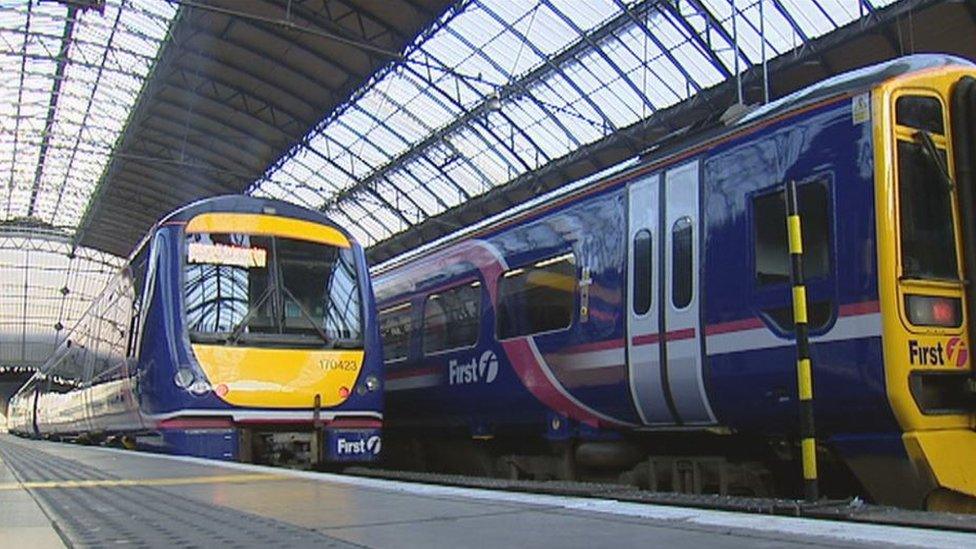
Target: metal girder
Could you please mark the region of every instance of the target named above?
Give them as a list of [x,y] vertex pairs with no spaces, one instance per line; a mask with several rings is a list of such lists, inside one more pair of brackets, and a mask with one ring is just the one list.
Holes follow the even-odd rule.
[[65,21],[60,50],[56,58],[56,66],[52,82],[52,86],[40,148],[39,157],[35,170],[34,180],[28,210],[28,217],[33,217],[38,192],[47,156],[47,151],[50,140],[50,133],[53,126],[58,104],[60,97],[60,91],[64,78],[65,71],[68,64],[68,57],[75,25],[75,19],[78,9],[74,6],[70,6]]
[[[286,102],[300,104],[302,108],[308,112],[315,112],[316,108],[303,97],[297,94],[294,90],[280,86],[277,82],[265,78],[255,72],[237,63],[232,59],[222,60],[200,51],[187,51],[178,57],[174,57],[170,63],[174,72],[182,71],[195,76],[201,80],[201,85],[205,82],[215,84],[235,91],[243,95],[250,93],[254,99],[266,101],[270,108],[282,111],[296,120],[302,120],[301,115],[281,105]],[[202,75],[199,70],[200,64],[216,64],[221,63],[221,69],[240,75],[242,79],[254,83],[254,88],[264,87],[274,91],[262,98],[213,73]],[[276,99],[280,100],[273,103]]]
[[[430,13],[405,5],[402,13],[390,12],[380,18],[357,12],[351,20],[338,0],[296,3],[291,0],[259,0],[245,9],[223,0],[212,2],[177,1],[181,8],[171,27],[171,40],[163,50],[105,170],[78,230],[77,242],[84,242],[100,203],[110,197],[117,201],[119,194],[105,192],[115,174],[124,176],[126,163],[115,160],[142,143],[155,155],[178,158],[184,142],[186,154],[214,163],[217,168],[203,172],[237,192],[270,179],[241,173],[266,168],[275,151],[298,143],[322,111],[349,95],[379,66],[402,58],[394,49],[403,45]],[[232,144],[203,138],[193,132],[220,132],[229,125],[248,132],[256,141],[246,140],[235,150]],[[178,109],[196,105],[187,131]],[[379,214],[377,223],[403,215],[391,206],[388,213]],[[293,186],[297,200],[309,194],[299,186]],[[210,53],[187,50],[220,48]],[[400,222],[413,223],[409,216],[401,216]],[[439,2],[432,0],[423,3],[436,7]],[[277,55],[286,48],[289,55]],[[160,85],[167,81],[173,88]],[[197,59],[209,59],[199,65]],[[433,23],[436,28],[444,18]]]
[[[416,50],[417,44],[421,43],[427,38],[443,28],[469,5],[470,0],[456,0],[445,11],[438,20],[433,22],[422,31],[414,41],[413,45],[408,47],[404,57],[409,57],[410,53]],[[310,129],[308,135],[319,134],[335,119],[368,91],[369,85],[364,85],[359,88],[345,101],[333,109],[331,114],[321,120]],[[300,142],[294,145],[282,154],[268,166],[264,173],[265,178],[279,168],[289,159],[301,152],[304,144]],[[397,67],[396,63],[390,62],[372,74],[370,81],[375,82]],[[254,191],[261,180],[260,179],[246,189],[244,193],[250,193]]]
[[[292,138],[292,134],[284,126],[298,126],[295,130],[304,131],[300,116],[288,107],[273,103],[268,98],[260,97],[249,91],[211,75],[206,77],[201,76],[193,70],[174,63],[174,72],[179,72],[182,79],[187,86],[178,88],[196,96],[207,97],[220,104],[226,105],[239,98],[244,108],[237,106],[235,110],[276,128],[284,135]],[[266,111],[270,120],[261,117]],[[279,122],[278,117],[288,119]],[[197,79],[194,83],[193,76]]]
[[[669,128],[676,126],[691,127],[716,112],[720,112],[735,100],[735,79],[729,79],[721,84],[705,89],[688,99],[652,115],[603,139],[574,151],[539,170],[526,173],[463,205],[450,209],[417,225],[413,230],[391,236],[369,248],[370,263],[377,264],[407,250],[421,245],[449,232],[438,228],[456,226],[466,212],[477,211],[481,219],[503,210],[504,196],[535,196],[567,181],[552,175],[583,162],[589,158],[606,156],[610,162],[624,160],[624,156],[611,152],[626,149],[626,141],[639,141],[649,145],[675,135]],[[860,25],[842,28],[810,42],[800,52],[781,56],[769,62],[769,70],[774,74],[784,73],[830,51],[836,51],[849,42],[871,32],[884,32],[886,25],[898,19],[902,14],[917,11],[938,3],[938,0],[904,0],[898,4],[876,12],[868,26]],[[743,73],[742,82],[756,81],[761,78],[761,68],[756,66]],[[670,2],[659,2],[659,6],[667,13],[673,8]]]
[[11,214],[12,198],[14,183],[15,166],[17,162],[18,150],[18,140],[20,133],[20,126],[22,117],[21,112],[26,71],[27,51],[28,43],[30,35],[30,26],[33,3],[28,3],[25,28],[22,50],[21,66],[16,109],[14,141],[12,151],[11,170],[8,185],[6,204],[6,213],[5,218],[10,218]]
[[[206,110],[207,106],[222,110],[227,114],[240,112],[228,109],[208,97],[196,96],[205,108],[199,110],[188,108],[192,101],[186,101],[182,104],[176,101],[183,98],[169,98],[159,97],[155,100],[160,107],[156,115],[143,121],[145,125],[156,125],[156,130],[162,132],[175,139],[189,142],[193,138],[197,139],[196,144],[209,148],[223,141],[233,141],[239,144],[226,151],[229,155],[237,158],[227,163],[234,165],[246,165],[255,158],[255,153],[270,147],[267,143],[254,137],[255,131],[248,132],[245,126],[232,123],[230,117],[219,117]],[[259,126],[280,136],[287,136],[282,130],[276,127],[255,119],[255,126]],[[210,126],[204,131],[191,130],[190,117],[194,126]],[[173,117],[161,116],[167,114],[168,109]],[[184,117],[184,121],[177,121],[178,116]],[[200,141],[201,136],[207,143]],[[163,126],[174,129],[163,129]]]
[[[517,92],[535,100],[529,89],[534,82],[541,81],[550,74],[561,74],[560,67],[582,53],[591,50],[594,44],[607,37],[623,26],[632,22],[629,14],[621,14],[591,33],[522,78],[502,87],[496,97],[487,97],[480,103],[462,114],[446,126],[433,132],[429,136],[352,186],[326,202],[324,209],[356,195],[359,191],[387,178],[389,174],[407,165],[412,160],[426,157],[425,151],[435,144],[445,141],[446,137],[463,128],[470,127],[471,123],[479,124],[481,117],[490,112],[487,107],[490,101],[504,100]],[[500,73],[507,74],[506,70],[483,52],[475,51],[475,55],[480,55],[488,62],[494,65]],[[575,139],[572,133],[551,113],[547,112],[552,120],[565,132],[568,138]],[[443,94],[445,99],[462,107],[454,98],[446,94],[437,86],[433,86],[434,91]],[[523,136],[538,152],[543,150],[532,138],[523,132]],[[505,140],[489,129],[485,128],[489,135],[504,145]],[[409,66],[404,66],[404,70],[418,77],[422,77],[416,70]],[[516,123],[509,121],[513,128],[521,131]],[[513,157],[522,160],[518,153],[511,151]],[[652,5],[657,0],[647,0],[646,5]],[[454,34],[455,38],[464,41],[464,37]],[[468,43],[468,47],[476,50],[472,44]],[[525,164],[524,169],[529,170],[529,166]],[[552,161],[547,157],[546,162]],[[576,141],[577,148],[580,142]]]
[[197,172],[205,172],[217,174],[225,174],[238,179],[242,174],[210,164],[206,164],[196,161],[195,157],[185,156],[181,158],[173,155],[173,149],[167,144],[143,135],[132,147],[133,152],[120,153],[113,156],[114,160],[125,163],[127,170],[134,165],[151,166],[150,172],[144,174],[149,181],[153,176],[154,169],[166,176],[178,176],[185,177],[189,174],[200,179],[199,184],[224,192],[228,192],[226,187],[220,187],[214,177],[203,177]]
[[[231,180],[238,180],[248,177],[247,174],[233,170],[234,163],[226,161],[224,157],[212,151],[198,150],[194,151],[201,156],[190,156],[186,154],[181,154],[180,150],[181,140],[165,133],[159,132],[143,132],[139,139],[142,142],[152,144],[167,152],[174,158],[167,162],[161,157],[158,161],[162,163],[167,163],[171,166],[179,166],[191,169],[208,172]],[[223,167],[212,160],[226,163],[227,167]],[[147,126],[148,130],[153,127]]]
[[674,24],[681,27],[685,32],[688,39],[695,43],[698,49],[703,55],[707,57],[715,69],[722,74],[725,79],[733,77],[733,73],[718,56],[712,47],[710,41],[706,42],[698,33],[690,23],[670,1],[661,1],[659,4],[671,17]]
[[[627,85],[643,102],[645,106],[649,108],[653,112],[657,110],[656,106],[650,102],[649,98],[636,85],[625,72],[621,69],[617,63],[613,61],[603,48],[589,34],[585,32],[570,18],[566,14],[559,10],[548,0],[540,0],[560,17],[566,25],[573,29],[590,48],[590,50],[594,52],[602,58],[617,74]],[[625,16],[624,19],[630,19]]]

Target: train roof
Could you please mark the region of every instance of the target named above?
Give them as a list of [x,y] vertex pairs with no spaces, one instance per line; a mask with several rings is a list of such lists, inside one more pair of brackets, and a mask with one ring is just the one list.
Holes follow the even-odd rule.
[[303,220],[332,226],[338,230],[352,242],[356,241],[349,232],[342,226],[337,224],[320,212],[280,200],[236,194],[211,197],[192,202],[170,213],[155,224],[152,228],[139,242],[130,254],[130,260],[137,255],[155,231],[161,224],[170,223],[185,223],[199,214],[213,212],[250,213],[257,214],[271,214]]
[[974,63],[960,57],[944,54],[915,54],[894,59],[836,75],[806,87],[760,107],[750,112],[740,119],[737,125],[748,125],[768,117],[773,117],[834,96],[852,93],[875,86],[893,78],[924,70],[953,66],[962,66],[973,67]]
[[326,216],[319,212],[281,200],[243,195],[223,195],[199,200],[186,205],[172,212],[163,218],[159,223],[186,222],[199,214],[213,212],[269,214],[338,226]]

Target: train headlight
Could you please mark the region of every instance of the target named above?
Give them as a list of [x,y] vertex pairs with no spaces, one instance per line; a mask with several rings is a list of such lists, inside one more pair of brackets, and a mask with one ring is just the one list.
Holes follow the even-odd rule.
[[198,379],[189,386],[189,391],[194,394],[199,396],[208,393],[211,389],[211,385],[207,381],[202,379]]
[[370,375],[365,378],[365,386],[368,391],[372,392],[378,390],[380,387],[380,382],[378,378],[374,375]]
[[182,389],[187,389],[194,383],[194,376],[192,371],[187,368],[178,368],[178,369],[174,377],[174,382],[176,386]]

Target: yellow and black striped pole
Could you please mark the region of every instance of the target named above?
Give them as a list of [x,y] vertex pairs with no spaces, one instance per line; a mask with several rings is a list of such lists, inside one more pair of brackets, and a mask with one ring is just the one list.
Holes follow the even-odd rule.
[[812,364],[810,357],[806,289],[802,263],[803,251],[801,224],[797,200],[796,181],[790,180],[786,186],[787,229],[788,233],[795,332],[796,337],[799,408],[799,426],[805,499],[812,502],[818,500],[818,491],[815,431],[813,408]]

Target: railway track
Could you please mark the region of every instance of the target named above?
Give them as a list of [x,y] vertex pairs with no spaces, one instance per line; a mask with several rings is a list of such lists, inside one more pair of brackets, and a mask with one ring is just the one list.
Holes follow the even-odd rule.
[[712,495],[699,495],[648,491],[633,486],[585,482],[520,480],[371,468],[355,466],[343,469],[344,474],[363,477],[480,489],[614,500],[619,501],[759,514],[848,521],[893,526],[903,526],[976,533],[976,517],[966,514],[921,511],[869,504],[857,498],[842,500],[824,500],[813,503],[789,499]]

